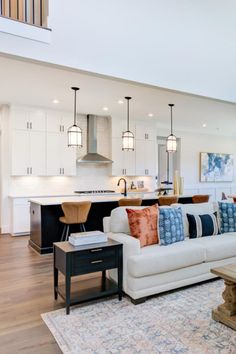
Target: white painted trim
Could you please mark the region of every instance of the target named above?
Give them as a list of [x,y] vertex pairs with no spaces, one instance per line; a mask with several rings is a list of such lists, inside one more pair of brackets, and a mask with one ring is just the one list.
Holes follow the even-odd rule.
[[20,37],[26,38],[32,40],[41,42],[46,43],[50,43],[51,41],[51,30],[24,23],[14,20],[3,17],[0,17],[0,32],[2,32]]

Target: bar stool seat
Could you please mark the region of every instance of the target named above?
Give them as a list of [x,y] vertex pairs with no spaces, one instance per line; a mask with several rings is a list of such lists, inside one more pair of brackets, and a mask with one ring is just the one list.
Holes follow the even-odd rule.
[[61,241],[65,240],[66,241],[68,240],[70,228],[70,225],[73,225],[78,224],[80,227],[80,231],[82,232],[86,232],[84,223],[88,220],[87,219],[91,206],[91,202],[89,201],[85,201],[83,202],[63,202],[61,206],[64,213],[64,216],[60,217],[59,221],[64,224],[63,232],[62,233]]
[[168,196],[160,196],[158,200],[159,205],[162,206],[170,206],[171,204],[178,203],[178,196],[172,195]]
[[142,199],[140,198],[129,198],[131,199],[125,198],[123,198],[119,200],[118,203],[119,206],[141,206],[142,202]]

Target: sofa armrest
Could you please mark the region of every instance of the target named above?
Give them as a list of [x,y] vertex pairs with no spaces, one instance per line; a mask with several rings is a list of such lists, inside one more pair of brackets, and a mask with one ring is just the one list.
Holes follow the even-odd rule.
[[110,233],[112,232],[108,233],[108,237],[113,240],[119,242],[123,244],[123,259],[127,259],[131,256],[135,255],[139,255],[141,251],[140,242],[139,240],[129,235],[122,233]]
[[[123,289],[126,293],[127,289],[127,268],[128,260],[131,256],[138,255],[141,253],[140,242],[139,240],[129,235],[122,233],[108,233],[108,237],[113,240],[119,242],[123,244]],[[109,270],[109,277],[115,281],[116,283],[117,281],[117,272],[114,270]]]
[[104,217],[103,220],[103,230],[105,233],[109,233],[110,231],[110,221],[111,217],[107,216],[109,217]]

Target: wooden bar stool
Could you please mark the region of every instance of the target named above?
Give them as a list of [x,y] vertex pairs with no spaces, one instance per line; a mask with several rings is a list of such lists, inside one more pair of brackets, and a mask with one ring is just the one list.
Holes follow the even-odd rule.
[[209,201],[209,197],[211,196],[208,195],[193,195],[192,198],[192,202],[195,203],[204,203]]
[[126,199],[128,198],[123,198],[119,200],[118,203],[119,206],[141,206],[142,202],[142,199],[140,198],[134,198]]
[[164,205],[168,206],[175,203],[178,203],[178,196],[160,196],[158,200],[159,205],[162,206],[166,206]]
[[62,234],[61,241],[65,240],[66,242],[68,239],[69,235],[69,231],[70,225],[75,224],[79,224],[81,232],[86,232],[84,224],[87,220],[88,214],[90,210],[91,206],[91,202],[89,201],[84,201],[82,202],[63,202],[61,206],[64,213],[64,216],[60,217],[59,221],[64,224],[63,232]]

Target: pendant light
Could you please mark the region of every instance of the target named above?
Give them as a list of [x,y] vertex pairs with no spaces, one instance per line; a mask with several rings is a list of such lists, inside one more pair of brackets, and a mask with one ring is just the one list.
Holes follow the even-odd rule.
[[134,135],[129,129],[129,102],[131,98],[132,97],[125,97],[125,98],[127,101],[127,131],[123,132],[122,137],[122,150],[125,151],[134,151]]
[[67,132],[68,140],[68,147],[72,146],[73,147],[82,147],[82,131],[80,127],[76,124],[76,118],[77,114],[76,107],[76,97],[77,91],[80,89],[77,87],[71,87],[71,88],[74,92],[74,124],[70,127],[69,128]]
[[176,152],[177,150],[177,141],[176,137],[173,133],[173,126],[172,111],[174,104],[169,104],[169,106],[171,110],[171,134],[167,137],[166,144],[166,151],[169,153]]

